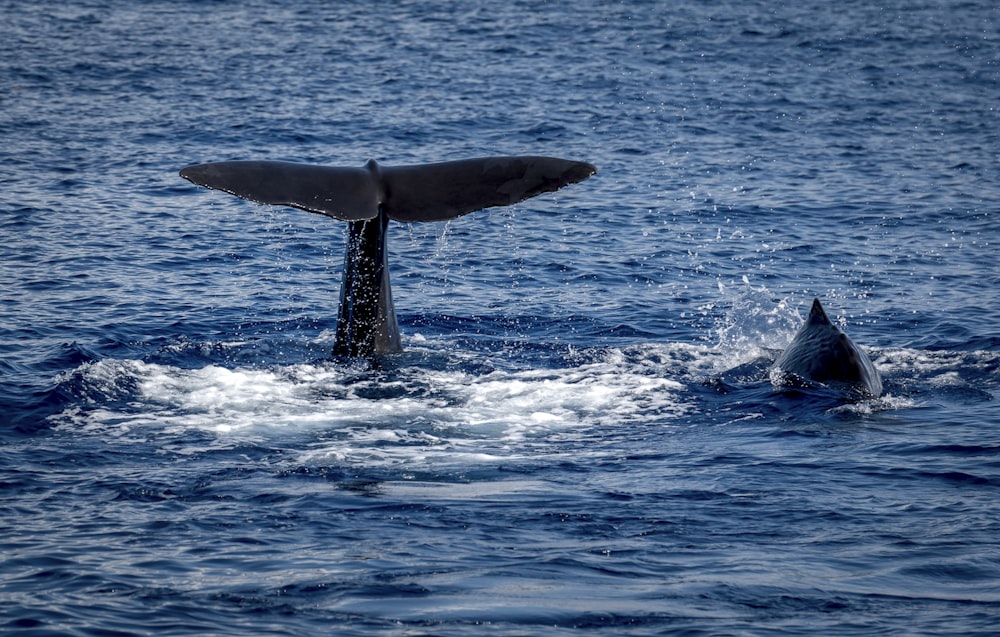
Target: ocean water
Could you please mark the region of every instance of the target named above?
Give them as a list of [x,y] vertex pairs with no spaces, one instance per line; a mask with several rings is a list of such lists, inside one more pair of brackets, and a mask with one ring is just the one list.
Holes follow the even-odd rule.
[[[0,621],[0,633],[23,635],[606,635],[995,634],[1000,621],[1000,342],[1000,11],[994,2],[553,2],[87,1],[63,5],[4,0],[0,2]],[[405,352],[374,363],[331,358],[342,265],[345,225],[298,210],[260,206],[187,184],[176,172],[191,163],[233,159],[274,159],[338,165],[417,163],[496,154],[543,154],[593,162],[599,174],[561,191],[443,223],[390,226],[390,263]],[[870,355],[885,379],[885,395],[858,403],[820,392],[776,392],[766,369],[804,318],[814,295]]]

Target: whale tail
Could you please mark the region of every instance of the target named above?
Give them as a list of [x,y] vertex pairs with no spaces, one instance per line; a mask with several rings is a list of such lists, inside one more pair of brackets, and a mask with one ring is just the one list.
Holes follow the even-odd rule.
[[882,391],[882,382],[879,373],[867,355],[842,331],[830,321],[818,298],[813,301],[810,314],[789,345],[774,362],[770,375],[773,384],[778,387],[800,384],[817,383],[842,389],[869,397],[878,397]]
[[589,163],[540,156],[512,156],[470,159],[421,165],[381,167],[373,159],[363,167],[328,167],[276,161],[229,161],[188,166],[179,175],[198,185],[220,190],[257,203],[291,206],[349,222],[348,235],[334,354],[339,356],[364,357],[401,351],[401,344],[391,292],[386,245],[386,232],[389,219],[405,222],[446,220],[484,208],[509,205],[590,177],[597,169]]
[[554,191],[566,185],[581,181],[596,173],[596,168],[588,163],[541,156],[507,156],[478,158],[410,166],[381,166],[371,159],[364,167],[329,167],[277,161],[227,161],[189,166],[180,171],[181,176],[198,185],[223,191],[254,202],[289,206],[347,221],[374,219],[383,211],[390,219],[405,222],[446,220],[489,207],[512,205],[541,193]]

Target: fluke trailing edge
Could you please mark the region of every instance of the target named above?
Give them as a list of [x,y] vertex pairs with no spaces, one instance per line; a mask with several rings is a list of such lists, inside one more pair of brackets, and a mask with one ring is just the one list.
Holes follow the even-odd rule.
[[275,161],[237,161],[200,164],[182,169],[179,175],[198,185],[220,190],[254,202],[295,207],[349,222],[349,229],[334,355],[354,357],[401,351],[401,345],[391,291],[386,250],[386,233],[389,219],[405,222],[446,220],[489,207],[510,205],[591,177],[597,169],[589,163],[539,156],[501,156],[408,166],[382,166],[371,160],[363,167],[330,167]]
[[771,381],[777,387],[814,383],[818,383],[867,397],[878,397],[882,391],[882,382],[879,373],[867,355],[842,331],[831,322],[817,297],[813,302],[810,314],[789,345],[778,357],[771,368]]

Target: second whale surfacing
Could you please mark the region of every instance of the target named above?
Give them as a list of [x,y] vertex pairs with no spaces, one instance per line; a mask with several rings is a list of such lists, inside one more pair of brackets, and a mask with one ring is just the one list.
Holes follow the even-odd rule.
[[818,298],[815,298],[809,316],[795,335],[787,348],[778,356],[770,370],[771,382],[777,387],[797,386],[818,384],[846,391],[853,395],[868,398],[877,398],[882,392],[882,380],[877,370],[867,355],[842,331],[830,321]]
[[584,180],[597,172],[590,163],[540,156],[497,156],[409,166],[381,166],[372,159],[363,167],[332,167],[277,161],[226,161],[189,166],[180,171],[180,176],[198,185],[220,190],[254,202],[294,207],[349,222],[348,233],[334,356],[363,357],[398,352],[402,349],[390,284],[385,236],[390,219],[403,222],[445,221],[484,208],[512,205],[529,198]]

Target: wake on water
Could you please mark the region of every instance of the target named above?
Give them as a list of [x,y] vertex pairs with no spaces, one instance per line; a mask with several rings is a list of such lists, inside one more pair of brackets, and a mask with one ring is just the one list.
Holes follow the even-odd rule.
[[[409,336],[405,352],[374,363],[358,360],[334,360],[319,354],[328,348],[333,335],[326,331],[310,339],[179,342],[143,359],[106,359],[88,362],[58,377],[59,392],[70,397],[69,407],[49,419],[55,429],[145,442],[199,432],[213,437],[215,448],[258,442],[295,446],[292,462],[314,464],[321,461],[417,468],[512,462],[544,440],[554,441],[628,423],[653,423],[666,427],[684,425],[686,415],[719,420],[746,418],[734,405],[761,405],[790,392],[801,402],[803,391],[777,392],[768,383],[767,368],[801,322],[798,311],[766,290],[747,288],[731,294],[730,308],[715,333],[715,343],[651,343],[581,348],[570,345],[550,346],[531,353],[534,364],[527,368],[525,360],[463,347],[462,341]],[[846,402],[836,395],[813,396],[818,412],[868,414],[914,406],[930,388],[975,392],[973,375],[998,363],[996,355],[984,352],[934,352],[900,348],[868,350],[887,383],[887,392],[879,399]],[[283,364],[246,364],[249,359],[276,348],[296,351],[300,361]]]
[[60,384],[92,406],[75,406],[51,419],[57,428],[136,437],[151,428],[170,435],[196,429],[235,441],[311,432],[341,432],[337,440],[308,451],[308,457],[326,456],[369,464],[424,461],[445,462],[459,458],[489,461],[492,454],[507,457],[524,436],[598,426],[611,420],[621,423],[649,418],[674,419],[687,409],[683,384],[672,377],[663,361],[686,352],[689,348],[665,348],[640,361],[626,362],[624,352],[611,350],[589,356],[587,361],[557,369],[480,371],[481,365],[463,366],[465,356],[451,352],[442,356],[434,348],[409,343],[409,351],[385,367],[372,367],[366,363],[308,362],[257,369],[212,364],[194,369],[137,360],[104,360],[84,365],[63,376]]

